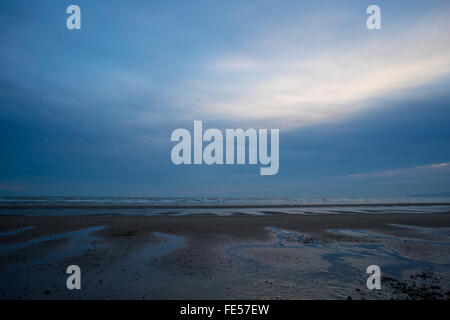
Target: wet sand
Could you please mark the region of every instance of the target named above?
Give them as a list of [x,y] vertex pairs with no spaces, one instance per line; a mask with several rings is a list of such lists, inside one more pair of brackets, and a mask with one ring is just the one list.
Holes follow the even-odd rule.
[[[311,215],[284,214],[281,209],[257,216],[242,214],[237,210],[232,216],[202,215],[181,215],[127,216],[120,215],[56,216],[0,216],[0,299],[351,299],[450,299],[450,213],[321,214]],[[80,265],[82,273],[82,290],[67,290],[65,269],[72,264]],[[380,265],[382,275],[381,290],[369,290],[366,285],[368,265]]]

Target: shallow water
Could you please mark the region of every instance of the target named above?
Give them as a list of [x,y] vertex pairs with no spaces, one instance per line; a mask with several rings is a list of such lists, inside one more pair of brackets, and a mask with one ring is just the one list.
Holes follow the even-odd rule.
[[[407,273],[413,270],[420,270],[431,274],[445,272],[447,275],[450,271],[450,263],[436,263],[425,260],[406,257],[391,247],[383,240],[394,241],[401,241],[423,243],[429,245],[450,245],[450,242],[405,238],[379,234],[374,232],[363,230],[330,230],[330,232],[361,238],[361,242],[348,242],[332,243],[324,242],[302,233],[284,230],[272,227],[267,227],[274,234],[274,241],[268,243],[242,244],[228,247],[226,251],[229,255],[240,260],[250,269],[255,267],[264,268],[270,258],[264,257],[264,249],[287,250],[292,257],[302,257],[302,261],[315,261],[314,268],[307,270],[304,265],[300,266],[306,271],[302,275],[303,279],[329,278],[346,284],[353,283],[360,285],[355,279],[362,279],[368,266],[374,264],[379,265],[384,275],[388,275],[398,279],[405,278]],[[440,234],[441,231],[432,230]],[[325,269],[326,271],[315,271]],[[364,244],[364,239],[368,240]],[[374,240],[378,241],[372,244]]]
[[[389,240],[395,240],[407,242],[412,242],[428,244],[443,245],[450,245],[450,241],[443,241],[429,240],[413,238],[402,237],[382,234],[371,231],[366,230],[350,229],[333,229],[329,231],[337,234],[341,234],[354,237],[359,237],[368,239]],[[447,235],[448,231],[435,228],[429,228],[409,226],[401,226],[404,228],[412,229],[421,231],[437,235]],[[396,225],[392,224],[392,226],[399,226],[401,225]]]
[[26,227],[18,229],[5,232],[2,232],[1,231],[0,236],[4,236],[17,235],[23,232],[34,229],[36,227],[32,226],[29,226],[31,227]]
[[133,256],[132,260],[136,263],[140,263],[143,264],[151,258],[159,257],[169,253],[184,246],[185,238],[183,237],[164,233],[154,232],[153,234],[160,240],[158,243],[150,245]]
[[[64,256],[69,257],[82,252],[90,248],[91,246],[91,241],[96,239],[91,234],[94,232],[102,230],[105,227],[101,226],[94,227],[67,232],[54,234],[48,236],[40,237],[27,241],[23,242],[11,243],[13,244],[0,245],[0,255],[10,254],[13,251],[23,249],[28,247],[34,245],[49,241],[53,241],[57,240],[66,239],[70,241],[68,247],[64,251]],[[52,255],[62,256],[60,254],[56,253]]]

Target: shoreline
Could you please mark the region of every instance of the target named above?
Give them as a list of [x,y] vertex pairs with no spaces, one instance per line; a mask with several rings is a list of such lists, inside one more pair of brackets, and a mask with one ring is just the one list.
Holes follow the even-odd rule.
[[[450,212],[418,214],[386,213],[382,215],[366,214],[337,214],[297,215],[279,213],[254,216],[242,214],[227,216],[208,215],[100,216],[85,215],[67,216],[0,216],[0,253],[0,299],[272,299],[421,299],[450,299]],[[71,264],[79,265],[83,273],[83,290],[68,291],[65,287],[65,268]],[[366,267],[372,264],[380,265],[383,277],[382,290],[371,291],[366,288]]]
[[55,204],[51,205],[45,204],[0,204],[0,210],[5,209],[84,209],[141,209],[253,209],[262,209],[274,208],[278,209],[287,208],[308,208],[353,207],[419,207],[442,206],[450,206],[450,202],[416,202],[392,203],[386,202],[388,203],[335,203],[313,204],[222,204],[224,205],[216,204],[188,205],[173,205],[175,204],[165,205],[135,204],[61,204]]

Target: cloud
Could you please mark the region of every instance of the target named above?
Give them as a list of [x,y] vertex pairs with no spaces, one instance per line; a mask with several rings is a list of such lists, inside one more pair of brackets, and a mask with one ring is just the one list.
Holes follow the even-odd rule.
[[253,4],[243,8],[231,14],[230,18],[236,18],[241,17],[250,13],[254,10],[263,5],[271,1],[272,0],[260,0],[262,1],[258,1]]
[[420,175],[424,174],[426,175],[430,175],[434,173],[438,174],[442,174],[444,169],[446,173],[450,167],[450,162],[445,162],[443,163],[432,164],[408,168],[396,169],[376,171],[376,172],[361,174],[351,174],[347,176],[357,178],[365,178],[388,177],[395,177],[416,175]]
[[[414,90],[450,75],[450,34],[445,31],[450,29],[450,24],[447,19],[433,16],[412,26],[408,25],[402,29],[385,31],[379,36],[368,35],[367,38],[348,38],[340,45],[326,45],[306,47],[304,43],[277,43],[276,48],[267,48],[261,51],[262,43],[255,42],[241,52],[210,57],[196,77],[190,78],[184,89],[183,102],[193,106],[195,112],[214,119],[220,118],[261,123],[265,122],[289,128],[300,127],[344,119],[361,110],[376,107],[375,101],[380,98],[396,98],[420,93]],[[267,38],[274,38],[269,34]]]
[[450,162],[444,162],[446,163],[430,164],[432,165],[422,166],[417,167],[420,169],[428,169],[441,168],[450,166]]

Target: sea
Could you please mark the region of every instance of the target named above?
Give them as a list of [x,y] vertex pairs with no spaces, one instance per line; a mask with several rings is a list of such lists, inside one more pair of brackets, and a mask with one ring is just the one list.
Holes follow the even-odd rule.
[[369,213],[374,214],[397,213],[445,213],[450,212],[450,197],[414,197],[392,198],[259,198],[227,198],[179,197],[6,197],[0,197],[0,215],[38,215],[53,216],[76,215],[161,215],[213,214],[221,215],[251,214],[255,215],[276,214],[301,214],[305,215],[326,214],[348,214]]

